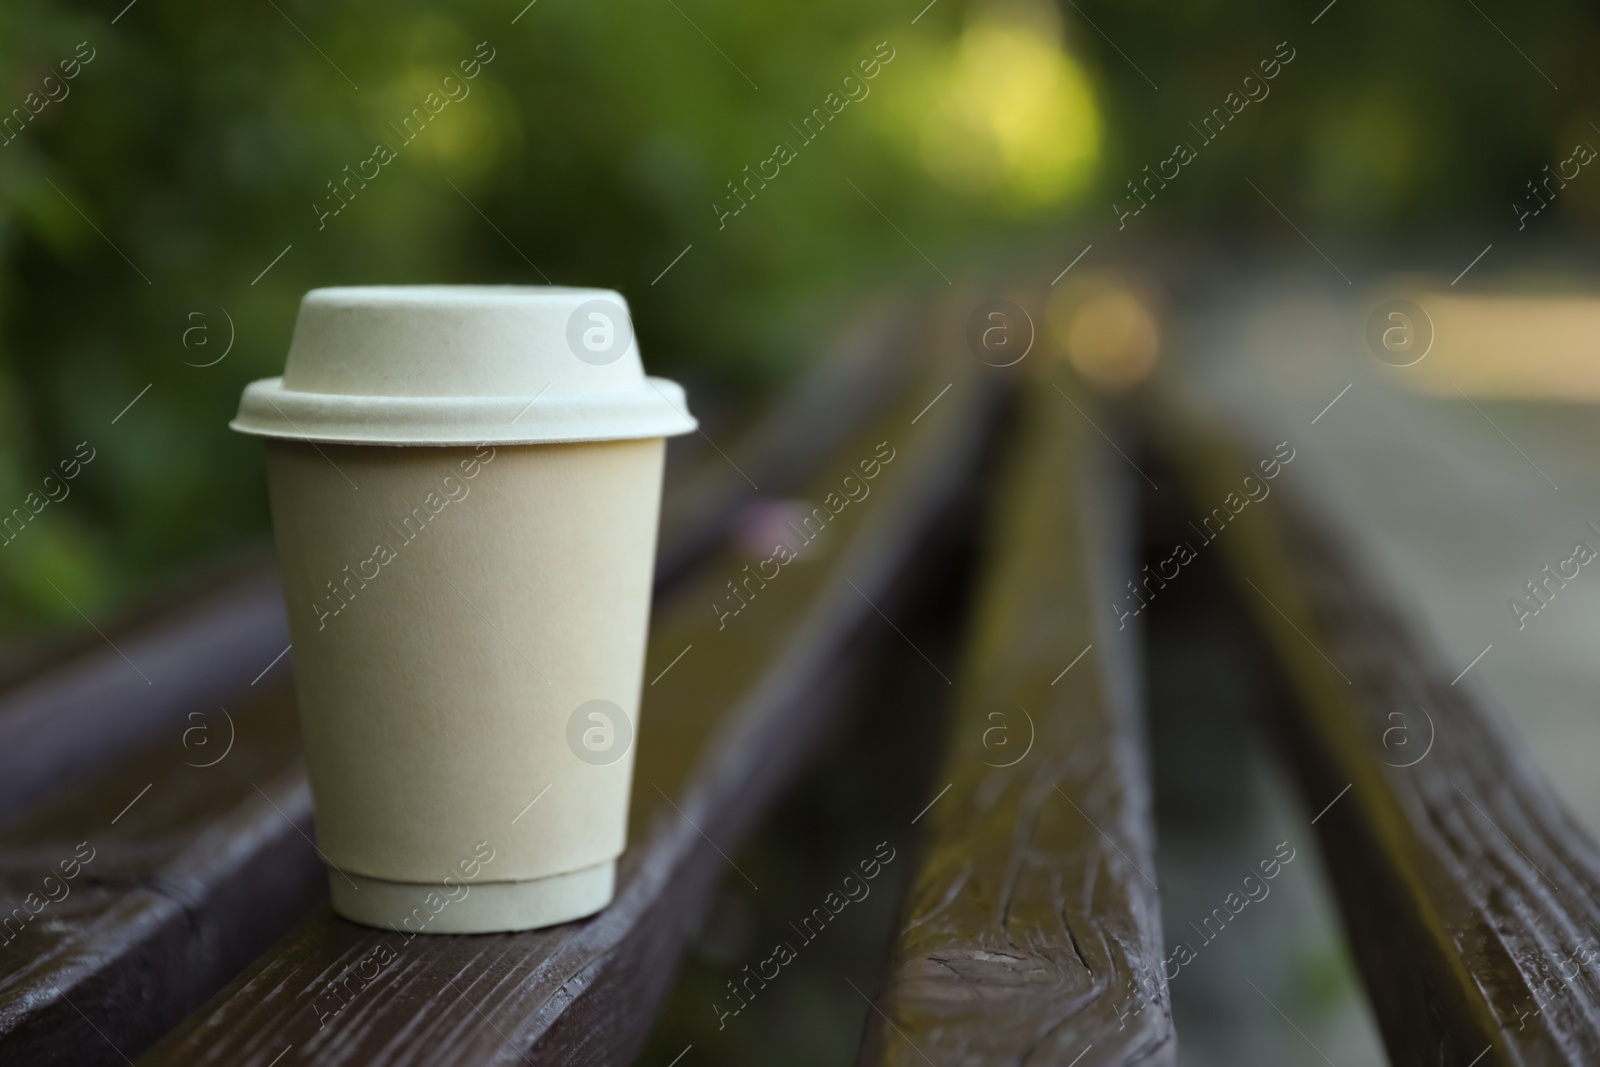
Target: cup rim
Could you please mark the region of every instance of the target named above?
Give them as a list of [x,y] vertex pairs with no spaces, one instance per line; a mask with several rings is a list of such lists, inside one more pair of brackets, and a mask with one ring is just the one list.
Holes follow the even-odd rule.
[[534,396],[467,396],[435,397],[334,394],[285,389],[281,376],[254,381],[245,388],[236,417],[228,425],[237,432],[266,438],[328,443],[392,445],[537,444],[639,439],[680,435],[697,429],[698,422],[689,412],[683,387],[669,379],[646,376],[640,389],[551,393]]

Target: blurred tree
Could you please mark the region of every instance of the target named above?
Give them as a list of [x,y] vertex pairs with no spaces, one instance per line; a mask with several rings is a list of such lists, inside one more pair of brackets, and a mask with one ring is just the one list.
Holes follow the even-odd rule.
[[[751,5],[722,0],[392,2],[257,0],[222,8],[189,0],[106,0],[62,6],[23,0],[0,9],[0,195],[0,517],[22,507],[81,441],[98,451],[63,501],[46,506],[0,549],[0,629],[68,617],[123,596],[162,569],[265,527],[257,445],[224,429],[244,383],[280,371],[299,294],[315,285],[432,282],[602,284],[630,297],[652,366],[756,389],[780,381],[842,307],[902,276],[931,286],[966,268],[984,251],[1062,228],[1115,229],[1111,201],[1285,39],[1298,57],[1137,224],[1148,234],[1280,222],[1242,180],[1247,175],[1310,225],[1383,231],[1497,217],[1517,188],[1583,133],[1595,15],[1572,0],[1540,0],[1532,8],[1340,0],[1322,14],[1260,2],[924,0],[865,6],[838,0]],[[1600,216],[1600,179],[1574,189],[1563,210]],[[482,68],[468,80],[459,65],[477,55]]]
[[[1243,109],[1237,121],[1169,191],[1155,229],[1231,229],[1249,220],[1274,228],[1283,222],[1243,179],[1250,178],[1297,220],[1349,238],[1393,244],[1472,227],[1464,246],[1515,221],[1509,204],[1542,166],[1567,157],[1582,130],[1600,147],[1600,131],[1586,126],[1600,73],[1585,57],[1600,30],[1600,13],[1573,0],[1542,0],[1517,6],[1500,0],[1419,0],[1401,5],[1364,0],[1313,0],[1290,7],[1253,0],[1234,4],[1169,0],[1064,0],[1107,103],[1111,147],[1104,174],[1109,195],[1118,196],[1124,180],[1170,154],[1175,140],[1201,144],[1192,128],[1285,40],[1297,56],[1271,85],[1271,97]],[[1600,213],[1600,182],[1576,184],[1564,213],[1588,227]]]

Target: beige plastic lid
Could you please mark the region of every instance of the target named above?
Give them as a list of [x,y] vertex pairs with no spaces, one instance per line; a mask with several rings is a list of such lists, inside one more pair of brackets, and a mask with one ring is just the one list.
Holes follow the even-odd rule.
[[679,384],[644,374],[627,304],[619,293],[604,289],[502,286],[323,287],[303,297],[282,378],[261,379],[246,386],[232,430],[259,436],[307,441],[386,445],[521,444],[648,438],[686,433],[697,427]]

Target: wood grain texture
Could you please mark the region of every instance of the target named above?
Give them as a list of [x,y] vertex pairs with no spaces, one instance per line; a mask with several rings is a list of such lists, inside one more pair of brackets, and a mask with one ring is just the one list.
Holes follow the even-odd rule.
[[[1453,685],[1458,672],[1337,539],[1342,517],[1320,514],[1312,503],[1315,486],[1296,484],[1292,469],[1280,478],[1265,502],[1249,505],[1215,537],[1293,692],[1277,721],[1295,766],[1307,811],[1320,813],[1315,823],[1351,941],[1393,1062],[1439,1064],[1593,1064],[1600,1056],[1600,853],[1468,680]],[[1222,505],[1266,449],[1205,422],[1168,401],[1145,408],[1150,435],[1182,476],[1198,512]]]
[[[937,384],[925,377],[874,422],[819,458],[802,495],[821,503],[885,443],[894,452],[864,498],[847,506],[734,617],[720,620],[712,604],[729,602],[728,581],[743,578],[750,557],[719,550],[683,580],[654,613],[639,735],[629,848],[620,862],[618,896],[609,908],[591,920],[520,934],[404,937],[347,923],[324,911],[233,983],[141,1061],[147,1064],[493,1064],[526,1062],[623,1063],[642,1045],[679,953],[719,879],[739,875],[727,858],[765,805],[793,774],[827,724],[835,693],[868,635],[894,640],[877,612],[977,459],[993,404],[987,387],[940,365]],[[914,426],[911,421],[941,386],[955,380],[959,386]]]
[[1133,503],[1128,470],[1084,417],[1090,399],[1039,381],[1028,386],[1006,476],[993,495],[990,547],[964,660],[947,752],[934,787],[950,784],[922,818],[919,854],[898,937],[860,1055],[862,1064],[911,1065],[1173,1064],[1176,1049],[1164,976],[1149,781],[1144,748],[1134,629],[1118,630],[1105,608],[1130,572]]
[[162,742],[62,793],[4,828],[0,840],[0,1064],[118,1064],[168,1030],[307,912],[324,893],[324,876],[310,840],[310,799],[301,767],[293,697],[285,680],[231,706],[169,728]]

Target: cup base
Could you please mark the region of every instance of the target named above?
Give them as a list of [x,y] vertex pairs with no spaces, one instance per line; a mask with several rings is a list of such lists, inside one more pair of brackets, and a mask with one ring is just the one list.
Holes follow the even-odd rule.
[[361,924],[405,933],[462,934],[516,931],[550,926],[595,914],[612,901],[615,885],[615,860],[546,878],[509,882],[463,883],[468,892],[452,902],[445,894],[456,889],[436,884],[398,882],[330,871],[331,904],[337,915]]

